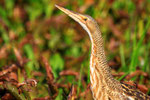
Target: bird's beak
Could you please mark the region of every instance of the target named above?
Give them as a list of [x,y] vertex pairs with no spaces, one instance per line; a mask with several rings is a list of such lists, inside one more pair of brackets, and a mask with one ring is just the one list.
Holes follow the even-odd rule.
[[67,9],[64,8],[57,5],[55,5],[56,7],[65,13],[73,19],[78,22],[80,22],[84,23],[84,18],[86,18],[82,15],[78,13],[76,13]]

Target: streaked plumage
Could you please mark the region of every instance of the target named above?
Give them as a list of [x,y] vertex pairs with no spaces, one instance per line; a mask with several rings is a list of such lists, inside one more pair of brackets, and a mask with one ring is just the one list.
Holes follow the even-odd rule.
[[96,21],[91,17],[90,16],[77,13],[74,12],[66,9],[62,7],[56,5],[57,9],[58,8],[76,21],[86,30],[90,38],[92,45],[91,55],[90,62],[90,73],[91,89],[93,94],[93,98],[96,100],[150,100],[150,97],[129,85],[122,83],[121,83],[117,80],[115,80],[111,74],[110,67],[108,66],[105,54],[103,45],[103,41],[101,33],[98,25]]

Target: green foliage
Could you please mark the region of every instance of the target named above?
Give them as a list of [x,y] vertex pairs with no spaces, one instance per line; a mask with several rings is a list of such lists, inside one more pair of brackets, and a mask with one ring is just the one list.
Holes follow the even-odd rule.
[[82,77],[83,67],[83,65],[81,65],[80,76],[80,78],[78,82],[77,94],[78,96],[81,90]]
[[0,31],[4,34],[1,34],[2,39],[4,40],[5,44],[8,44],[9,43],[9,39],[8,35],[4,29],[2,28],[0,28]]
[[27,6],[26,9],[29,15],[30,20],[33,21],[42,14],[42,13],[44,9],[43,10],[44,5],[43,7],[42,3],[37,2],[33,2],[32,1],[31,6]]
[[124,52],[124,48],[122,44],[120,47],[120,55],[121,59],[122,69],[125,70],[126,68],[125,57]]
[[[138,43],[136,43],[136,36],[134,40],[134,47],[133,47],[133,53],[132,53],[132,57],[131,57],[130,71],[135,71],[136,70],[136,67],[138,63],[139,51],[142,45],[142,43],[146,34],[146,33],[150,26],[150,20],[148,20],[148,22],[147,22],[145,29],[143,30],[142,35],[139,41],[138,41]],[[139,28],[140,29],[140,28]],[[137,44],[137,45],[136,45]]]
[[0,16],[3,18],[7,18],[7,14],[5,9],[0,6]]
[[58,53],[51,55],[50,62],[51,65],[54,73],[54,77],[57,78],[59,74],[59,73],[64,67],[64,61],[60,54]]
[[27,74],[30,78],[32,76],[30,75],[32,70],[34,70],[35,60],[35,58],[34,53],[30,44],[28,44],[24,46],[24,51],[30,61],[27,63],[26,72],[27,70]]

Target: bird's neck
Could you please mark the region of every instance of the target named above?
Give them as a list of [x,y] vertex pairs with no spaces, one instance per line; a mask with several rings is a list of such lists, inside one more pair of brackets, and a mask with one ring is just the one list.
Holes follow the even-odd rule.
[[[107,61],[104,50],[103,41],[102,36],[100,30],[96,30],[93,34],[92,32],[92,36],[90,36],[92,44],[91,56],[90,63],[90,71],[91,69],[90,75],[91,79],[91,83],[93,82],[95,84],[101,84],[101,86],[111,86],[109,87],[113,86],[113,84],[117,82],[113,77],[111,73],[110,68],[107,63]],[[101,81],[101,82],[99,81],[99,83],[96,83],[97,80],[95,80],[96,78],[96,76],[98,80],[102,80]]]
[[96,62],[97,63],[96,68],[97,66],[97,69],[101,70],[103,73],[103,75],[108,75],[106,76],[111,75],[110,73],[110,69],[107,63],[106,54],[105,56],[103,41],[101,33],[99,30],[95,30],[97,31],[93,31],[95,32],[91,34],[93,35],[89,37],[91,37],[92,48],[91,53],[91,60],[94,60],[91,62]]

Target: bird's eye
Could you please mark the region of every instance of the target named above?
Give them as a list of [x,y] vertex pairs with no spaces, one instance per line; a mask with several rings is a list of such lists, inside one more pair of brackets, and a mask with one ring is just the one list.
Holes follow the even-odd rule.
[[84,21],[87,21],[87,18],[84,18]]

